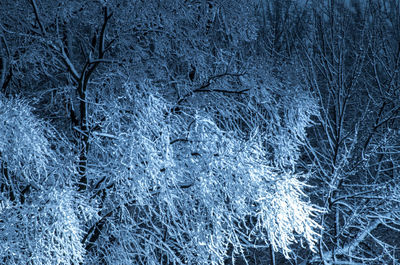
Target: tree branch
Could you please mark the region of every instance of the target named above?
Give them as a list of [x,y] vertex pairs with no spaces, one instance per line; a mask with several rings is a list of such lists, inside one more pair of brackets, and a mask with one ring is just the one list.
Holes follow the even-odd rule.
[[190,92],[186,94],[178,100],[177,104],[176,105],[173,109],[177,108],[183,102],[194,93],[203,92],[213,92],[226,93],[237,94],[241,94],[249,90],[250,89],[246,89],[239,91],[235,91],[216,89],[205,89],[210,86],[214,80],[227,76],[236,77],[242,76],[246,73],[244,72],[242,73],[224,73],[213,76],[210,77],[204,84]]
[[371,232],[379,226],[382,222],[379,218],[371,223],[354,239],[351,243],[347,244],[343,247],[336,251],[336,254],[342,254],[347,255],[352,253],[355,249]]
[[99,48],[98,50],[99,54],[98,54],[100,59],[103,58],[105,51],[105,32],[107,24],[109,20],[112,16],[114,14],[108,14],[108,10],[106,6],[104,9],[104,19],[102,27],[100,33],[99,44]]
[[6,74],[7,68],[7,60],[6,56],[3,55],[3,47],[2,42],[4,42],[4,35],[0,36],[0,61],[1,71],[0,82],[0,86],[2,87],[5,81]]
[[30,2],[33,8],[36,20],[38,22],[42,35],[46,35],[46,31],[41,21],[39,12],[36,2],[36,0],[30,0]]
[[250,90],[251,89],[245,89],[237,91],[228,90],[216,89],[195,89],[197,90],[192,91],[196,93],[203,92],[216,92],[220,93],[235,94],[242,94]]
[[[73,77],[73,79],[77,82],[79,82],[79,75],[77,71],[72,62],[71,62],[64,49],[65,49],[63,45],[62,45],[60,49],[62,57],[62,61],[63,60],[65,65],[70,73]],[[55,48],[54,45],[53,48]]]
[[[2,89],[4,93],[12,76],[12,71],[10,66],[9,61],[10,54],[8,45],[3,32],[1,28],[0,31],[0,53],[1,71],[0,82],[0,86]],[[9,68],[9,72],[8,76],[6,73],[8,67]],[[3,26],[0,27],[3,28]],[[4,43],[4,48],[3,46]]]

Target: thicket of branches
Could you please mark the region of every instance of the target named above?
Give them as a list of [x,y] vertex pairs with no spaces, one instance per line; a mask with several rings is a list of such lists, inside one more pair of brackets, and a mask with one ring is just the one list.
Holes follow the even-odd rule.
[[258,1],[223,0],[195,1],[174,0],[160,1],[3,1],[0,6],[0,263],[9,264],[372,264],[395,264],[399,258],[399,130],[400,6],[397,0],[343,1]]

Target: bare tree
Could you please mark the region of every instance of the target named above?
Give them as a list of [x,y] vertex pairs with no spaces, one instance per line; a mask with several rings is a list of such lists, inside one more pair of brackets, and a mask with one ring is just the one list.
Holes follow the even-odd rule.
[[311,47],[304,47],[306,62],[305,70],[310,88],[318,95],[321,104],[320,125],[311,132],[308,151],[310,159],[315,165],[315,185],[319,186],[316,196],[320,199],[327,212],[321,217],[321,225],[324,229],[319,245],[320,256],[312,259],[326,264],[341,264],[341,262],[350,262],[366,264],[394,263],[399,257],[394,254],[398,244],[390,238],[398,234],[397,196],[398,184],[398,136],[397,132],[399,107],[397,83],[399,62],[398,37],[395,32],[398,27],[398,19],[399,5],[394,1],[371,1],[363,3],[356,1],[348,3],[340,1],[328,1],[324,4],[314,3],[314,31],[310,36]]

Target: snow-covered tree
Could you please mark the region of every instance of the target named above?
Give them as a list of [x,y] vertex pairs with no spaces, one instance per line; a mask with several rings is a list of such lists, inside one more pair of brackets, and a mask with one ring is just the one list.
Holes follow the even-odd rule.
[[318,183],[320,187],[315,196],[326,209],[321,219],[321,224],[324,228],[319,245],[320,255],[309,259],[316,263],[331,264],[347,263],[352,264],[385,264],[398,263],[399,232],[398,228],[400,223],[398,198],[399,182],[399,114],[400,110],[399,87],[400,38],[398,34],[400,8],[398,1],[360,1],[329,1],[325,3],[315,2],[310,8],[314,14],[309,14],[315,18],[309,41],[313,42],[309,50],[303,50],[308,84],[319,98],[321,109],[318,125],[311,130],[308,141],[309,161],[313,162],[313,182]]
[[69,147],[61,139],[57,139],[56,132],[47,124],[41,121],[31,113],[31,109],[22,99],[7,99],[0,95],[0,161],[1,165],[0,194],[0,259],[3,264],[63,264],[78,263],[84,260],[85,249],[81,241],[83,235],[81,219],[97,213],[85,203],[77,192],[70,188],[67,179],[71,174],[67,157],[59,157],[60,154],[57,149]]
[[301,88],[299,79],[289,64],[274,72],[261,50],[262,40],[258,38],[259,21],[254,17],[259,11],[258,1],[146,1],[58,2],[33,0],[28,3],[10,2],[2,11],[2,41],[12,48],[4,54],[13,54],[13,61],[5,67],[11,75],[1,99],[0,121],[5,125],[0,130],[2,204],[0,214],[1,241],[0,256],[7,264],[222,264],[240,259],[246,261],[248,249],[269,247],[289,258],[294,243],[304,243],[314,251],[320,226],[313,220],[318,211],[309,201],[304,191],[310,173],[299,169],[298,164],[312,118],[319,113],[316,102],[308,92]]
[[301,235],[310,246],[314,247],[317,224],[311,219],[315,210],[304,198],[302,179],[306,178],[303,172],[294,171],[299,149],[305,136],[304,130],[310,123],[310,115],[314,112],[309,98],[301,95],[304,91],[287,92],[271,89],[266,86],[254,89],[249,87],[249,94],[231,96],[220,92],[196,94],[189,97],[178,113],[170,112],[174,107],[159,95],[146,92],[152,89],[143,85],[139,87],[127,82],[123,87],[127,96],[104,105],[103,111],[106,119],[92,138],[93,149],[89,153],[90,160],[97,161],[95,167],[88,171],[88,179],[95,182],[95,193],[102,205],[102,218],[89,229],[85,243],[95,256],[102,254],[103,259],[121,264],[137,261],[144,264],[171,263],[208,263],[223,264],[228,252],[233,250],[232,258],[241,254],[244,248],[271,245],[275,251],[280,250],[287,256],[290,251],[290,244],[296,241],[295,234]]

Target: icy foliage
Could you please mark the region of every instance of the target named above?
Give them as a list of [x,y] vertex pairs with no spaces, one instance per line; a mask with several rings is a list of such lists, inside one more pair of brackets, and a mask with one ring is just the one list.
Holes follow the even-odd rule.
[[[290,245],[296,241],[295,233],[301,235],[313,250],[318,234],[314,231],[319,227],[312,219],[316,209],[307,202],[303,192],[302,173],[293,171],[298,155],[298,148],[305,136],[305,127],[311,124],[310,116],[316,109],[311,99],[295,93],[274,92],[264,87],[263,95],[255,97],[253,93],[235,98],[221,94],[193,96],[179,114],[170,112],[173,106],[158,95],[145,92],[156,90],[143,84],[141,88],[128,82],[124,87],[127,95],[103,110],[110,114],[102,129],[93,140],[98,145],[102,144],[101,151],[103,161],[98,161],[98,165],[105,165],[101,172],[109,172],[104,185],[113,185],[103,201],[113,215],[108,220],[107,230],[96,243],[99,256],[114,264],[125,264],[131,262],[150,264],[168,263],[177,264],[223,264],[229,251],[233,249],[233,255],[241,255],[243,248],[263,244],[271,245],[275,251],[281,251],[289,258]],[[279,100],[293,100],[293,104],[269,104],[259,101],[275,98]],[[282,117],[266,120],[261,112],[283,113]],[[270,154],[268,150],[280,150],[275,154]],[[288,139],[281,139],[283,131]],[[271,160],[275,155],[278,162]]]
[[14,204],[10,203],[0,211],[0,259],[3,264],[33,264],[37,265],[46,264],[78,264],[83,261],[85,252],[81,243],[82,233],[79,221],[75,211],[76,198],[73,198],[73,192],[68,191],[50,190],[46,192],[33,193],[24,204]]
[[48,161],[51,157],[50,144],[47,139],[45,134],[45,130],[42,124],[32,115],[31,110],[26,103],[16,99],[6,99],[0,94],[0,155],[2,163],[7,163],[8,170],[12,172],[18,172],[18,180],[37,185],[40,181],[45,181]]
[[[83,261],[85,253],[82,242],[82,221],[88,221],[94,218],[97,213],[75,190],[65,185],[72,172],[68,171],[69,164],[61,165],[67,162],[68,158],[61,158],[60,149],[68,149],[68,145],[62,146],[62,139],[55,140],[56,136],[50,127],[32,114],[32,110],[22,99],[8,99],[0,96],[0,166],[1,170],[0,187],[0,263],[5,264],[78,264]],[[60,146],[53,148],[51,144]]]

